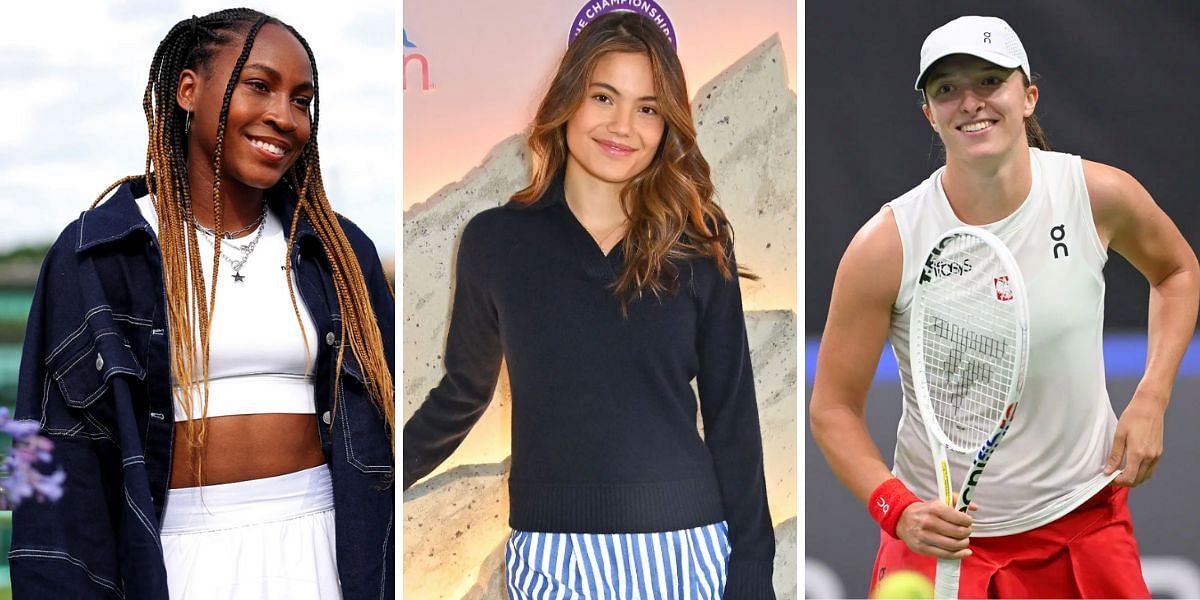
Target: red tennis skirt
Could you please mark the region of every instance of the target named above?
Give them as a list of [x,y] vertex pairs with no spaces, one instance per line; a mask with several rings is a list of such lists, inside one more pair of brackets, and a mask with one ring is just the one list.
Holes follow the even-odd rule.
[[[962,561],[960,577],[960,598],[1150,598],[1149,591],[1143,579],[1138,551],[1127,503],[1128,489],[1108,486],[1073,511],[1053,522],[1026,532],[1005,536],[972,538],[969,544],[973,554]],[[917,571],[932,579],[936,569],[936,559],[912,552],[903,541],[882,532],[870,586],[872,597],[876,584],[887,574],[903,570]]]

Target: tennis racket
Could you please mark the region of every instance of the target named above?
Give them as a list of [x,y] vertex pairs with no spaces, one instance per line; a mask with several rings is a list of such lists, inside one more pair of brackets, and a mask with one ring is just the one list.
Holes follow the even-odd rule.
[[[1028,303],[1023,279],[1013,256],[1000,239],[978,227],[959,227],[946,232],[928,253],[916,290],[910,324],[910,359],[915,392],[930,444],[941,499],[960,512],[966,512],[983,470],[1012,423],[1024,383],[1028,354]],[[957,598],[960,560],[938,559],[934,598]],[[948,451],[975,457],[961,486],[957,504],[952,504],[951,481],[947,457]]]

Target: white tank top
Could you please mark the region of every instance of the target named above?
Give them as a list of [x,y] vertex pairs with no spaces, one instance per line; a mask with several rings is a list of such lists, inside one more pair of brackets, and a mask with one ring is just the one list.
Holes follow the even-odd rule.
[[[282,267],[286,258],[286,237],[279,219],[269,211],[263,223],[263,235],[239,273],[245,278],[240,282],[233,279],[234,270],[223,259],[220,270],[215,313],[212,319],[208,385],[207,417],[271,413],[315,414],[315,393],[310,371],[317,354],[317,331],[297,290],[296,299],[310,350],[306,358],[304,342],[289,295],[286,277]],[[213,251],[211,238],[198,233],[199,252],[206,288],[211,292]],[[151,198],[147,195],[135,201],[157,237],[158,222]],[[194,373],[192,417],[198,419],[202,413],[203,391],[200,373]],[[231,243],[242,246],[253,240],[253,234],[227,242],[221,253],[233,257]],[[175,421],[186,421],[188,417],[176,393]],[[172,374],[173,390],[180,387]]]
[[[1029,196],[1017,210],[1003,220],[982,226],[1005,242],[1020,265],[1030,298],[1030,354],[1023,396],[1013,425],[985,470],[974,497],[981,508],[974,516],[974,536],[998,536],[1024,532],[1058,519],[1103,488],[1116,474],[1105,476],[1103,472],[1117,423],[1106,389],[1102,350],[1104,283],[1102,269],[1108,257],[1096,231],[1080,157],[1031,149],[1032,185]],[[904,397],[902,416],[898,427],[893,472],[922,499],[936,498],[936,482],[927,437],[913,391],[908,349],[910,316],[915,283],[928,250],[944,231],[964,224],[954,215],[941,184],[944,166],[908,193],[888,203],[899,229],[904,255],[901,287],[892,312],[890,339],[898,362]],[[953,487],[956,491],[969,467],[969,457],[950,453]]]

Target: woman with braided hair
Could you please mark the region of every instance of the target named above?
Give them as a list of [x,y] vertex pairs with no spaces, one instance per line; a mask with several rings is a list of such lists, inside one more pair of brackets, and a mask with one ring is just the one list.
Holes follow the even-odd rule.
[[25,503],[16,511],[10,560],[14,591],[20,598],[377,598],[394,596],[393,296],[372,243],[356,226],[334,213],[324,192],[317,145],[318,91],[316,62],[306,41],[290,26],[254,10],[230,9],[181,21],[171,29],[154,54],[143,103],[150,134],[144,174],[120,180],[63,232],[46,257],[32,308],[22,362],[16,411],[18,418],[37,420],[56,445],[54,459],[67,475],[63,497],[55,504]]

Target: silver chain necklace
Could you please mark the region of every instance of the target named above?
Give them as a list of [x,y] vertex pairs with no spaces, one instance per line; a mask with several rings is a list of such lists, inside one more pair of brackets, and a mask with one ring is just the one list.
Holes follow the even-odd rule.
[[[265,227],[265,217],[268,210],[264,202],[263,211],[253,224],[258,226],[254,236],[249,243],[242,245],[235,244],[229,241],[232,235],[247,231],[248,227],[240,230],[222,235],[222,244],[241,254],[241,259],[235,260],[223,251],[220,256],[230,267],[234,272],[232,276],[236,283],[243,283],[245,278],[240,272],[262,237]],[[212,240],[215,236],[215,232],[193,220],[196,229]]]
[[[231,240],[242,234],[250,231],[262,224],[268,212],[267,205],[264,201],[259,216],[253,221],[240,229],[223,233],[222,237],[227,240]],[[215,236],[215,232],[199,223],[193,214],[192,218],[193,224],[197,229],[211,237]]]

